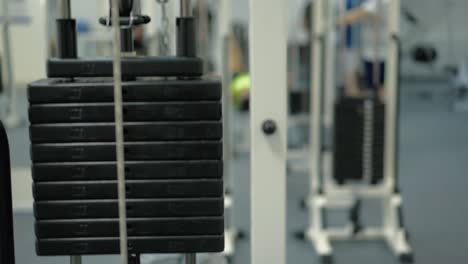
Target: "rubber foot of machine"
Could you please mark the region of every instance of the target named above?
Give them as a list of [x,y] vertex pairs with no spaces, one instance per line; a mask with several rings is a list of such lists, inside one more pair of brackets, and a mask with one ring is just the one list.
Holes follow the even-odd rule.
[[306,198],[302,198],[299,203],[299,206],[301,210],[305,210],[307,209],[307,205]]
[[321,256],[320,257],[320,262],[323,264],[333,264],[333,259],[332,255],[323,255]]
[[237,233],[237,238],[238,240],[242,240],[247,239],[248,235],[247,234],[244,230],[239,230]]
[[299,231],[294,232],[294,236],[297,240],[304,241],[306,240],[306,236],[304,232],[304,231],[301,230]]
[[355,236],[359,234],[363,229],[361,224],[357,223],[354,223],[353,226],[353,235]]
[[414,254],[412,253],[404,253],[406,254],[401,254],[399,257],[400,264],[401,263],[414,263]]

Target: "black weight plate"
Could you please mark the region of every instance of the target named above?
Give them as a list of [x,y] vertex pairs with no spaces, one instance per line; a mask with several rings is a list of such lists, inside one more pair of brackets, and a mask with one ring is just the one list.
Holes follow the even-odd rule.
[[362,142],[364,138],[362,131],[344,131],[340,132],[335,132],[335,140],[338,141],[342,141],[346,143],[349,142]]
[[[160,141],[183,140],[218,140],[222,138],[222,123],[219,121],[206,121],[202,122],[169,122],[147,123],[124,123],[124,136],[126,141]],[[30,138],[33,143],[51,143],[74,142],[102,142],[115,141],[115,127],[113,123],[77,123],[73,124],[50,124],[32,125],[30,128]]]
[[343,106],[349,106],[362,105],[366,102],[368,101],[372,101],[374,105],[374,106],[378,106],[381,107],[385,105],[381,102],[375,99],[371,98],[341,98],[337,101],[336,105]]
[[[221,104],[217,102],[173,102],[169,103],[125,103],[123,107],[123,114],[125,122],[174,121],[217,121],[221,119]],[[86,104],[55,104],[33,105],[29,107],[29,119],[31,124],[46,123],[62,123],[105,122],[114,122],[114,105],[111,103],[88,103]]]
[[[187,199],[133,199],[127,200],[127,215],[129,218],[136,217],[188,217],[211,216],[222,216],[224,212],[224,201],[222,197],[219,198]],[[118,205],[117,200],[95,200],[93,201],[53,201],[35,202],[34,209],[36,219],[41,220],[64,219],[108,218],[118,218]]]
[[[224,249],[224,235],[218,236],[201,236],[147,237],[129,237],[128,252],[146,254],[157,253],[161,254],[168,253],[211,253],[222,252]],[[36,242],[36,252],[38,256],[57,256],[80,255],[96,255],[119,254],[120,251],[118,238],[84,238],[78,239],[41,239]]]
[[361,118],[357,118],[352,117],[348,118],[339,118],[335,119],[335,123],[337,127],[342,128],[348,130],[362,130],[364,126],[364,120]]
[[336,150],[335,153],[335,159],[338,158],[347,158],[345,159],[352,158],[360,158],[363,156],[361,151],[360,150],[354,151],[356,150]]
[[333,154],[340,156],[340,155],[349,156],[362,156],[362,145],[353,145],[347,144],[345,145],[341,145],[340,147],[336,146],[335,147],[335,153]]
[[[335,118],[339,119],[343,118],[346,119],[355,118],[359,118],[361,119],[365,117],[368,110],[362,106],[357,106],[353,107],[349,106],[350,107],[339,107],[335,108]],[[383,109],[375,108],[373,110],[372,108],[373,115],[375,120],[383,121],[385,116],[385,112]]]
[[[214,80],[156,80],[142,81],[122,82],[123,102],[157,102],[180,101],[220,101],[222,90],[220,81]],[[28,90],[28,96],[30,104],[59,103],[74,103],[97,102],[114,102],[113,86],[112,79],[105,80],[85,79],[79,79],[72,82],[61,79],[45,79],[30,84]]]
[[[148,181],[149,180],[138,181],[130,180],[126,182],[126,197],[130,199],[175,198],[198,198],[219,197],[223,195],[223,184],[222,180],[184,180]],[[33,194],[36,201],[69,200],[84,200],[107,199],[117,199],[117,181],[88,181],[86,182],[50,182],[34,183],[33,188]]]
[[341,163],[336,163],[335,168],[336,171],[349,172],[358,172],[362,173],[362,171],[363,169],[361,164],[349,164],[345,165]]
[[[222,235],[224,232],[224,217],[199,217],[197,218],[134,218],[127,219],[127,230],[129,236],[179,236],[202,235]],[[119,223],[118,219],[86,219],[82,220],[48,220],[36,222],[35,226],[36,236],[41,239],[48,238],[68,238],[91,237],[119,237]]]
[[[197,77],[203,75],[203,59],[193,57],[130,57],[128,58],[122,58],[121,64],[122,66],[122,75],[127,77],[138,76],[144,77],[163,76],[167,77],[172,76],[181,77],[185,76],[190,77]],[[47,76],[50,78],[65,78],[88,77],[113,77],[113,59],[58,59],[56,58],[48,60],[47,67]]]
[[[336,161],[348,161],[353,162],[358,161],[363,159],[362,156],[363,156],[362,153],[357,154],[351,153],[347,153],[341,152],[343,153],[336,153],[336,155],[334,155]],[[382,153],[373,153],[372,156],[372,158],[374,161],[383,160],[383,156]]]
[[358,171],[336,171],[334,177],[334,178],[337,182],[341,182],[344,183],[349,180],[361,180],[363,179],[362,172]]
[[[200,160],[198,161],[148,161],[144,162],[138,161],[125,161],[125,167],[126,179],[131,180],[168,179],[196,179],[211,178],[218,179],[222,177],[223,173],[223,165],[222,161],[214,160]],[[114,162],[84,162],[80,163],[41,163],[32,165],[32,173],[34,181],[38,182],[49,181],[67,181],[108,180],[114,180],[117,178],[116,173],[116,167]]]
[[[125,143],[125,159],[129,161],[173,160],[208,160],[212,159],[216,160],[222,158],[222,141],[192,141],[190,142],[151,142]],[[59,144],[38,144],[32,145],[31,155],[33,162],[43,162],[94,161],[115,161],[116,156],[114,143],[63,143]]]
[[346,155],[348,156],[342,155],[337,155],[335,156],[334,157],[335,163],[344,164],[362,164],[362,155]]
[[[341,119],[336,119],[336,126],[346,129],[353,130],[361,130],[365,128],[365,123],[363,119],[353,118],[339,118]],[[371,121],[373,122],[372,127],[374,130],[378,131],[378,129],[382,129],[386,126],[384,121],[375,120],[377,121]]]

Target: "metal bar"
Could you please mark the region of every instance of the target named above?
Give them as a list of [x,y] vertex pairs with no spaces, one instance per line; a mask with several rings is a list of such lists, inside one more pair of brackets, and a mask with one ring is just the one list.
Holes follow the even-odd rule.
[[204,0],[197,0],[197,20],[196,25],[197,23],[198,45],[198,51],[199,57],[205,60],[205,67],[207,70],[207,64],[211,50],[210,44],[209,27],[208,1]]
[[320,179],[322,170],[321,169],[322,157],[321,153],[322,139],[322,112],[323,82],[322,62],[323,54],[324,16],[323,18],[325,3],[323,0],[311,1],[315,6],[314,20],[312,24],[314,26],[312,43],[311,74],[312,78],[311,87],[311,115],[312,119],[311,124],[312,139],[310,145],[310,164],[311,162],[310,171],[311,183],[310,190],[311,193],[317,194],[321,188],[323,184]]
[[191,17],[193,15],[192,12],[192,7],[191,0],[180,0],[180,16],[183,17]]
[[134,51],[134,47],[133,30],[130,26],[129,28],[122,28],[120,29],[121,33],[121,52],[126,53],[130,53]]
[[398,83],[399,76],[398,72],[399,44],[398,40],[400,23],[400,0],[395,0],[390,2],[389,15],[389,33],[388,40],[390,43],[387,60],[385,85],[386,97],[385,139],[384,160],[384,171],[385,183],[388,188],[393,190],[395,187],[395,181],[397,176],[398,164],[398,131],[399,115],[398,102],[399,98]]
[[337,88],[336,84],[338,75],[337,72],[337,63],[336,65],[337,53],[336,39],[337,31],[334,26],[336,23],[336,14],[335,1],[326,1],[326,16],[325,20],[326,26],[324,25],[327,30],[324,34],[325,41],[324,54],[325,58],[324,63],[325,64],[323,68],[325,69],[323,86],[326,88],[322,91],[324,104],[323,109],[323,120],[325,125],[330,128],[333,129],[334,107],[334,103],[336,100],[336,92]]
[[[220,2],[219,13],[218,17],[220,18],[219,29],[218,29],[220,49],[220,65],[219,69],[222,73],[223,99],[223,143],[224,171],[225,187],[228,192],[227,193],[232,199],[232,192],[234,188],[234,179],[232,170],[233,168],[232,164],[233,160],[232,153],[232,131],[231,127],[232,123],[232,111],[233,109],[230,85],[231,81],[231,74],[229,64],[229,58],[231,19],[231,0],[224,0]],[[226,220],[226,225],[228,228],[232,227],[234,220],[232,206],[230,212]]]
[[286,171],[287,149],[287,82],[287,19],[288,1],[282,0],[250,0],[250,61],[252,81],[251,98],[251,203],[251,263],[256,264],[268,263],[281,264],[286,264]]
[[116,146],[117,175],[118,185],[118,196],[119,218],[120,245],[121,264],[128,264],[128,240],[127,236],[126,203],[125,176],[124,164],[125,160],[124,153],[123,117],[122,81],[121,60],[121,45],[120,26],[119,21],[120,17],[119,12],[119,0],[112,0],[111,12],[112,16],[112,23],[114,31],[113,40],[113,50],[114,60],[113,64],[114,86],[114,99]]
[[80,256],[71,256],[70,259],[70,264],[82,264],[82,257]]
[[60,5],[60,12],[61,18],[67,19],[71,18],[71,7],[70,0],[61,0]]
[[186,254],[185,257],[185,263],[188,264],[196,264],[196,254]]

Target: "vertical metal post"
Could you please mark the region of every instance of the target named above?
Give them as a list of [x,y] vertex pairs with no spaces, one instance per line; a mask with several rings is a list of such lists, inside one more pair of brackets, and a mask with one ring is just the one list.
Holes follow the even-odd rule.
[[[130,55],[134,55],[134,50],[135,52],[134,45],[133,30],[133,26],[131,23],[127,25],[120,25],[119,21],[120,35],[120,49],[123,54],[127,56]],[[123,17],[129,17],[131,22],[131,17],[134,11],[134,7],[135,5],[139,6],[135,0],[119,0],[119,15]]]
[[326,24],[327,32],[324,32],[325,44],[325,66],[324,83],[323,100],[325,104],[323,108],[323,121],[328,127],[332,128],[334,115],[334,104],[336,97],[336,81],[339,74],[337,74],[336,60],[337,56],[336,37],[337,33],[334,26],[336,23],[336,16],[335,1],[326,1]]
[[314,195],[318,195],[323,184],[320,179],[322,171],[321,167],[322,163],[322,108],[323,86],[323,77],[322,66],[323,56],[324,34],[324,11],[325,4],[324,0],[317,0],[312,2],[314,5],[314,19],[313,24],[314,28],[313,33],[311,50],[312,48],[311,77],[312,80],[311,85],[311,116],[312,118],[310,151],[310,173],[311,181],[310,192]]
[[211,47],[209,31],[209,17],[208,0],[197,0],[197,23],[198,27],[197,30],[198,35],[197,44],[198,56],[204,60],[204,64],[205,69],[208,69],[209,56]]
[[[231,129],[232,119],[231,120],[233,107],[230,86],[231,80],[231,74],[229,64],[230,60],[229,58],[231,19],[230,15],[231,9],[231,0],[223,0],[220,4],[220,15],[221,23],[219,23],[220,49],[221,60],[220,65],[220,69],[222,72],[223,100],[223,129],[224,171],[225,185],[227,190],[231,192],[233,189],[232,165],[231,167],[232,159],[232,133]],[[232,225],[232,213],[231,215],[227,220],[227,225]]]
[[61,18],[67,19],[71,18],[71,7],[70,0],[61,0],[60,3],[60,12]]
[[192,13],[191,0],[180,0],[180,16],[177,20],[177,50],[176,55],[182,57],[194,57],[197,55],[195,42],[196,38],[196,27],[195,20]]
[[127,225],[126,202],[126,195],[125,184],[126,186],[124,165],[125,161],[124,152],[123,117],[122,81],[121,62],[121,45],[119,4],[119,0],[112,0],[111,11],[113,31],[113,53],[114,57],[113,66],[114,88],[114,100],[116,147],[117,178],[118,182],[119,233],[120,235],[120,246],[121,264],[128,264],[128,248]]
[[63,58],[77,58],[77,46],[76,25],[76,21],[71,18],[71,11],[70,0],[60,0],[60,18],[57,19],[57,41],[58,57]]
[[230,58],[229,54],[230,46],[231,24],[232,0],[224,0],[219,2],[217,19],[219,27],[217,32],[218,36],[216,37],[218,50],[217,63],[217,69],[222,75],[223,97],[223,144],[225,195],[225,248],[223,252],[225,256],[230,256],[234,255],[235,249],[235,244],[238,233],[235,226],[234,201],[234,194],[235,190],[234,183],[233,159],[232,140],[232,135],[233,123],[232,119],[233,109],[231,91],[230,87],[231,81]]
[[196,264],[196,254],[186,254],[185,257],[185,263],[188,264]]
[[70,264],[82,264],[82,257],[80,256],[71,256],[70,259]]
[[133,31],[132,27],[127,27],[123,28],[120,28],[121,39],[120,42],[121,48],[121,52],[126,53],[130,53],[134,52],[134,46]]
[[389,11],[389,34],[388,41],[390,42],[386,66],[386,78],[385,82],[386,100],[385,136],[384,163],[384,174],[386,187],[391,191],[395,188],[398,166],[398,137],[399,109],[398,105],[399,97],[399,91],[398,87],[399,79],[399,54],[400,10],[400,0],[395,0],[390,2]]
[[250,61],[252,81],[251,88],[251,189],[251,264],[286,264],[286,176],[287,142],[287,45],[288,25],[287,20],[288,0],[250,0]]
[[191,17],[192,15],[192,7],[191,0],[180,0],[180,13],[181,17]]

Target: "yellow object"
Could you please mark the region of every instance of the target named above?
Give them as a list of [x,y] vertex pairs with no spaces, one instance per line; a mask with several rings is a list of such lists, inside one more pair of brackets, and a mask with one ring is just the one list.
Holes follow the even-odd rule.
[[232,81],[231,85],[231,89],[233,100],[234,106],[239,109],[241,108],[242,104],[242,102],[249,99],[251,84],[251,77],[249,73],[239,73]]

